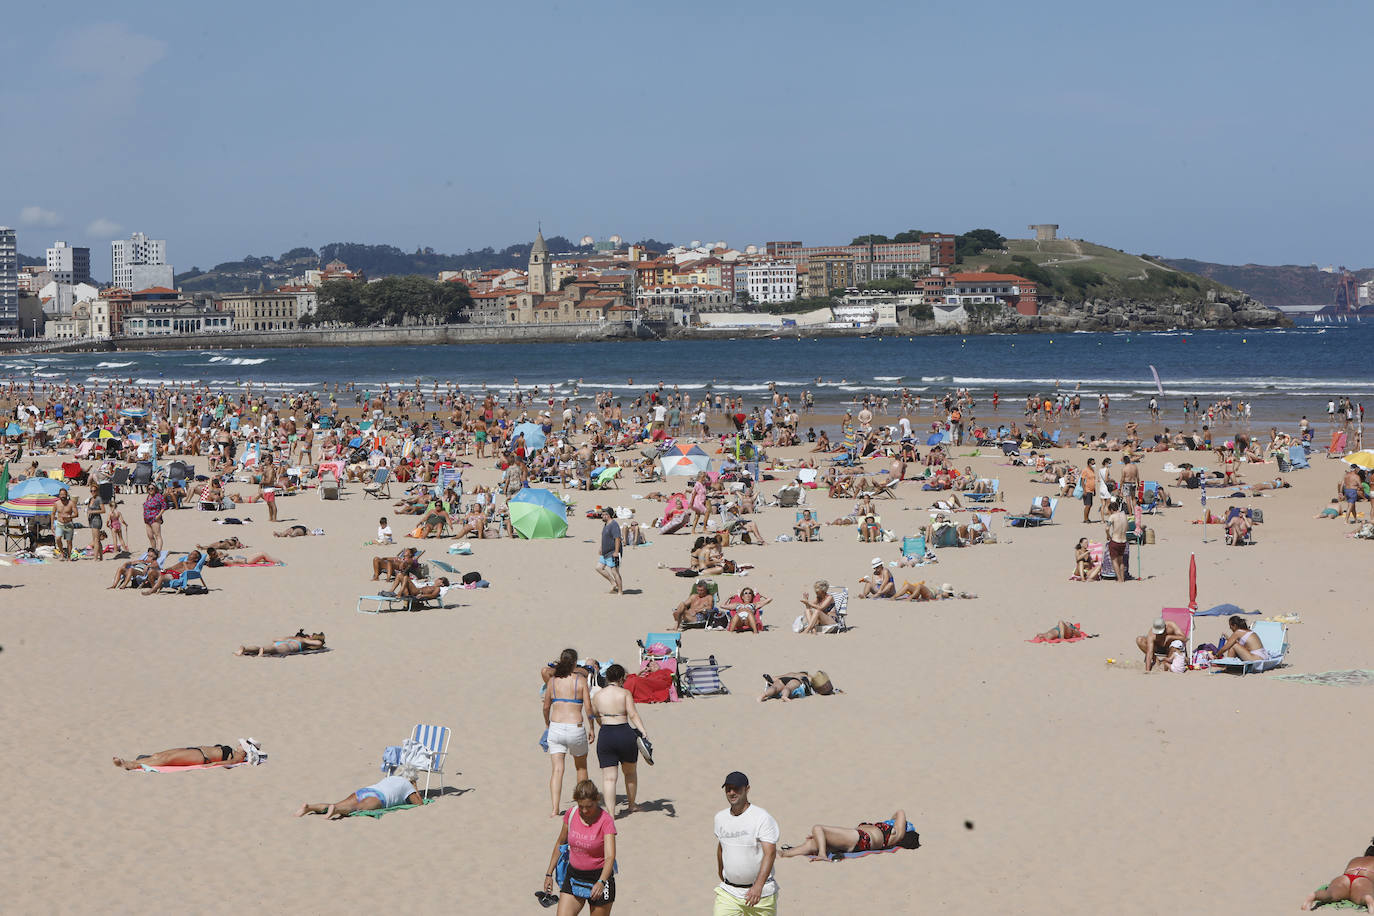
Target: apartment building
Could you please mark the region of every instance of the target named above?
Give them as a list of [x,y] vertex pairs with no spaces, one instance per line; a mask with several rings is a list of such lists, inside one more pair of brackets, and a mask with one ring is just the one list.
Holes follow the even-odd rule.
[[293,330],[298,327],[297,296],[292,292],[272,291],[268,292],[249,292],[223,295],[216,302],[218,309],[233,314],[233,329],[239,331],[260,331]]
[[167,244],[165,240],[150,239],[142,233],[133,233],[128,240],[111,241],[112,283],[115,287],[131,290],[138,290],[156,287],[170,288],[173,284],[173,269],[166,261]]
[[[746,277],[746,289],[751,301],[761,303],[780,303],[794,301],[797,297],[797,266],[793,263],[782,261],[766,261],[760,263],[747,265],[744,269]],[[735,270],[738,277],[739,268]]]
[[16,231],[10,227],[0,226],[0,336],[14,336],[18,334],[18,257]]
[[59,240],[46,250],[46,270],[51,274],[54,281],[65,284],[89,284],[91,279],[90,268],[90,248],[71,246],[65,241]]

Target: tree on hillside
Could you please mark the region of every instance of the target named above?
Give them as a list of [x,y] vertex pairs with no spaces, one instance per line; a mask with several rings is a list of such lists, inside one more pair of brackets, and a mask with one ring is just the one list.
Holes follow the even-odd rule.
[[869,234],[855,237],[849,245],[854,246],[873,244],[888,244],[892,241],[889,237],[879,234]]
[[648,251],[660,254],[667,251],[675,246],[675,243],[662,241],[651,238],[646,238],[632,244],[636,247]]
[[975,229],[964,233],[956,237],[956,262],[962,262],[966,257],[976,255],[987,249],[1000,249],[1005,246],[1006,238],[993,230],[987,229]]
[[464,283],[435,282],[421,275],[387,277],[372,283],[345,280],[329,281],[319,287],[319,321],[351,325],[423,323],[449,323],[466,321],[472,305],[470,291]]

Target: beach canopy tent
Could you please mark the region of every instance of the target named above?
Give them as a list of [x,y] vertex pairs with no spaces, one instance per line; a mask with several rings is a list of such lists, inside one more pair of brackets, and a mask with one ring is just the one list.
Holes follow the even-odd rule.
[[545,489],[525,487],[508,499],[507,509],[512,526],[518,535],[527,539],[550,539],[563,537],[567,530],[567,506],[554,492]]
[[514,442],[516,437],[523,434],[527,453],[544,449],[546,442],[546,436],[541,426],[532,422],[523,422],[514,427],[510,435],[510,441]]
[[701,472],[710,471],[711,457],[697,445],[687,444],[675,444],[666,450],[660,459],[661,473],[665,476],[694,476]]

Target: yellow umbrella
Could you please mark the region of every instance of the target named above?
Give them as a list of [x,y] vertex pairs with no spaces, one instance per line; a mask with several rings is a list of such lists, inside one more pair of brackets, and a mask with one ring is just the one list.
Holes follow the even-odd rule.
[[1364,450],[1350,453],[1344,456],[1343,461],[1367,469],[1374,469],[1374,451]]

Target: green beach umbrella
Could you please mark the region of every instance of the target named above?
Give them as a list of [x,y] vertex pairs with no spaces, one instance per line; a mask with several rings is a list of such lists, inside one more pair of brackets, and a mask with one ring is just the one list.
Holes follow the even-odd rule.
[[510,498],[507,505],[512,527],[521,536],[527,539],[549,539],[563,537],[567,532],[566,506],[556,495],[547,490],[525,487]]

